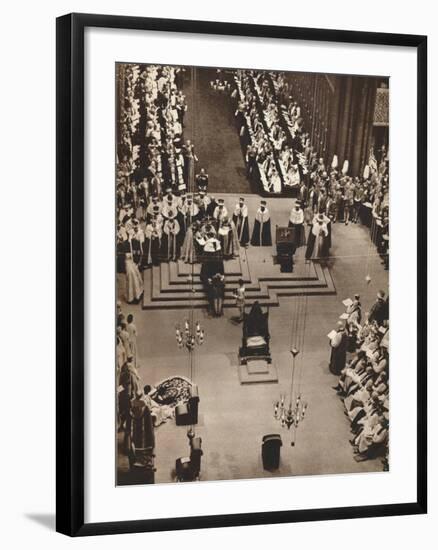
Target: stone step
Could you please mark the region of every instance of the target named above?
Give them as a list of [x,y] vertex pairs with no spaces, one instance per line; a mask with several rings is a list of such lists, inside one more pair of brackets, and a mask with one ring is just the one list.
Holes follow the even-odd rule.
[[[160,300],[164,301],[175,300],[200,300],[205,299],[206,296],[203,288],[201,289],[195,289],[195,293],[190,289],[175,292],[153,293],[151,297],[152,301]],[[249,299],[267,298],[271,295],[266,287],[265,289],[253,290],[247,291],[245,295]],[[233,299],[232,290],[225,288],[225,298]]]
[[[301,281],[279,281],[272,283],[261,282],[259,285],[253,284],[246,285],[246,296],[249,298],[258,296],[263,297],[268,296],[270,291],[277,291],[278,294],[285,295],[290,295],[302,294],[312,289],[327,289],[327,284],[325,280],[308,281],[306,284]],[[201,283],[197,284],[178,285],[177,287],[170,285],[163,288],[162,283],[162,279],[158,280],[154,279],[152,289],[152,300],[159,299],[167,300],[170,299],[198,299],[206,293],[204,287]],[[226,283],[225,288],[225,296],[232,296],[238,285]]]
[[[205,297],[203,299],[191,302],[185,300],[151,301],[146,298],[141,307],[145,310],[165,310],[178,309],[205,308],[209,305]],[[268,298],[257,298],[261,306],[270,307],[279,307],[279,302],[275,295]],[[235,299],[224,299],[224,308],[236,308]],[[254,303],[256,299],[246,299],[246,305],[250,306]]]
[[[201,284],[199,274],[180,276],[176,277],[176,265],[174,261],[169,263],[161,263],[161,265],[156,267],[152,267],[153,277],[162,281],[162,289],[164,290],[173,286],[191,286],[192,279],[195,284]],[[283,286],[284,283],[289,282],[317,281],[319,279],[323,279],[321,267],[316,267],[312,264],[309,276],[305,276],[292,273],[282,273],[272,276],[261,276],[257,277],[257,281],[267,282],[272,287],[276,282],[280,283],[279,288]],[[248,270],[244,269],[242,273],[238,276],[231,276],[226,273],[226,284],[232,283],[236,286],[241,278],[248,284],[251,284],[251,277]],[[258,283],[255,280],[252,284],[258,287]]]
[[[199,274],[183,276],[176,276],[175,271],[175,263],[170,263],[163,263],[158,267],[152,268],[154,278],[161,278],[162,283],[161,286],[163,290],[180,285],[182,286],[191,285],[192,279],[195,284],[201,284]],[[258,281],[269,282],[271,286],[277,282],[281,285],[285,282],[293,281],[300,282],[316,281],[320,278],[316,273],[315,268],[312,268],[312,276],[304,276],[293,273],[281,273],[278,275],[262,277],[257,278]],[[247,284],[251,284],[251,280],[249,272],[234,276],[226,274],[226,283],[236,286],[241,278]],[[256,281],[252,284],[258,286]]]
[[[172,283],[179,284],[182,279],[185,283],[188,278],[193,276],[195,280],[200,280],[200,268],[199,264],[194,264],[192,273],[192,266],[179,261],[160,264],[163,265],[168,265]],[[309,268],[305,267],[306,273],[302,273],[303,268],[300,264],[293,274],[280,272],[278,266],[278,273],[270,274],[266,276],[260,275],[256,278],[260,280],[270,280],[274,281],[289,280],[291,277],[296,280],[309,280],[318,278],[315,268],[316,264],[312,262],[309,266]],[[250,281],[251,279],[250,267],[245,258],[241,260],[239,270],[229,268],[230,262],[236,263],[237,259],[233,260],[228,260],[224,262],[225,275],[227,279],[237,282],[240,278]],[[256,271],[255,265],[253,270]]]
[[[150,280],[151,290],[151,295],[153,299],[158,299],[162,296],[168,298],[174,296],[178,299],[178,296],[189,297],[193,294],[191,289],[194,289],[196,294],[200,293],[200,294],[204,295],[204,285],[200,282],[195,283],[193,284],[187,281],[183,284],[172,284],[168,279],[168,275],[165,268],[161,269],[153,267]],[[261,292],[261,287],[256,283],[252,284],[250,280],[246,283],[248,292]],[[232,293],[235,288],[237,288],[238,284],[226,280],[226,285],[225,289],[226,293]],[[147,286],[147,275],[145,275],[145,289]]]
[[[171,279],[170,268],[169,264],[161,264],[161,266],[152,268],[152,276],[155,283],[155,288],[158,288],[158,281],[161,292],[172,292],[187,291],[193,287],[197,290],[203,290],[203,283],[201,283],[199,276],[193,278],[193,285],[192,282],[192,278],[188,276],[186,280],[182,278],[176,281]],[[241,277],[232,277],[226,276],[226,287],[236,289],[238,286],[238,282]],[[256,282],[252,283],[250,278],[244,279],[247,289],[258,290],[260,289],[260,285]]]
[[[179,272],[174,262],[170,262],[169,264],[165,263],[161,264],[160,268],[164,273],[165,278],[169,281],[169,284],[176,285],[184,285],[193,279],[196,282],[200,282],[200,273],[190,273],[192,272],[183,273]],[[249,274],[243,275],[241,272],[232,274],[226,272],[225,276],[228,281],[236,282],[237,283],[241,278],[245,280],[245,282],[250,282],[251,278]]]
[[[183,299],[159,299],[151,300],[151,296],[145,296],[142,307],[145,309],[171,309],[175,308],[179,309],[202,308],[207,306],[207,300],[205,296],[200,293],[196,293],[198,300],[191,297]],[[303,296],[302,290],[289,289],[281,291],[271,291],[268,297],[261,297],[260,295],[248,296],[246,300],[246,305],[249,306],[253,304],[255,300],[259,301],[261,305],[273,307],[279,306],[279,302],[278,298],[282,296],[286,297]],[[314,296],[336,294],[336,289],[321,288],[307,288],[305,295]],[[226,297],[224,301],[224,307],[236,307],[235,298]]]
[[239,379],[241,384],[247,384],[274,383],[278,383],[278,373],[275,364],[266,364],[266,372],[258,372],[254,370],[251,370],[250,363],[245,364],[237,366]]
[[[193,274],[196,276],[200,276],[201,266],[199,263],[191,264],[186,263],[181,260],[177,260],[176,262],[168,262],[172,269],[172,276],[174,276],[175,269],[177,274],[180,277],[186,277]],[[224,270],[226,276],[240,276],[244,273],[244,269],[247,273],[248,270],[246,261],[241,261],[240,256],[232,259],[224,260]]]
[[[171,280],[176,282],[180,279],[187,280],[188,277],[200,278],[200,272],[201,268],[200,264],[187,264],[179,260],[176,262],[168,262]],[[226,278],[234,278],[237,282],[240,277],[246,280],[250,280],[251,278],[247,261],[239,258],[236,258],[224,261],[224,270]]]
[[[322,288],[327,286],[327,282],[322,273],[320,278],[314,278],[310,280],[304,280],[300,278],[296,279],[291,278],[279,280],[277,279],[272,280],[267,278],[262,279],[258,282],[246,282],[246,292],[261,292],[265,289],[283,290],[294,289],[302,289],[303,292],[308,288]],[[167,269],[162,267],[161,273],[153,272],[153,286],[154,290],[153,294],[156,296],[161,293],[191,292],[192,288],[198,292],[202,292],[204,289],[203,283],[199,282],[192,283],[188,281],[183,284],[176,285],[169,281]],[[238,287],[238,283],[226,279],[225,284],[225,292],[232,292]]]
[[[195,275],[193,285],[187,274],[184,278],[178,272],[178,265],[174,262],[169,262],[145,271],[143,275],[145,287],[143,302],[143,309],[168,309],[175,308],[206,307],[207,301],[202,283],[200,282],[199,275]],[[248,277],[246,281],[246,297],[248,306],[257,300],[263,305],[272,306],[279,306],[279,297],[288,297],[308,295],[313,296],[321,295],[336,294],[336,290],[329,269],[313,261],[309,266],[309,277],[281,272],[281,276],[250,278],[247,268]],[[233,293],[237,286],[238,277],[226,275],[224,307],[236,307]],[[199,271],[200,266],[193,266]],[[177,280],[176,284],[172,276]]]

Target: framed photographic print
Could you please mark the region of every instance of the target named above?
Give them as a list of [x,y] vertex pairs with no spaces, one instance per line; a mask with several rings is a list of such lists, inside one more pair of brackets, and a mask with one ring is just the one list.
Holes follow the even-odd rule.
[[420,36],[83,14],[70,14],[57,19],[57,531],[74,536],[426,513],[427,504],[426,409],[426,115],[427,40]]

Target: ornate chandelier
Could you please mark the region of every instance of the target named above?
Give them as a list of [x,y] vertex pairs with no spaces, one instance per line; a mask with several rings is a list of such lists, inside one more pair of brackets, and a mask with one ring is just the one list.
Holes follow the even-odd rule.
[[196,321],[196,323],[190,323],[189,319],[184,320],[184,328],[181,328],[180,325],[176,325],[175,334],[177,344],[180,349],[185,347],[187,351],[192,352],[196,345],[202,345],[204,341],[205,333],[204,329],[201,326],[199,321]]
[[293,427],[294,433],[292,437],[291,446],[295,446],[295,432],[305,417],[308,404],[304,401],[301,393],[298,394],[295,400],[294,397],[294,389],[295,367],[296,358],[299,353],[298,349],[295,347],[291,349],[292,359],[292,370],[290,394],[288,407],[286,404],[287,394],[280,394],[280,398],[274,405],[274,418],[280,422],[280,426],[289,430]]

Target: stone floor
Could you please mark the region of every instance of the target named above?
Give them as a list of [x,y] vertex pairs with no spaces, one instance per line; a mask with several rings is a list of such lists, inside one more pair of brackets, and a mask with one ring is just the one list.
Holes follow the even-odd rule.
[[[335,325],[344,308],[341,300],[360,292],[364,312],[369,309],[379,288],[388,290],[388,273],[384,270],[369,238],[368,229],[360,225],[334,224],[333,229],[333,243],[329,267],[337,292],[333,295],[280,298],[279,306],[270,309],[271,348],[273,360],[278,370],[279,383],[241,385],[238,378],[237,354],[241,338],[241,327],[231,320],[237,311],[231,308],[225,309],[223,318],[211,318],[203,308],[195,310],[195,318],[200,320],[206,332],[205,344],[196,350],[193,380],[200,387],[200,419],[195,431],[203,439],[202,480],[224,480],[279,476],[381,471],[380,460],[355,463],[350,443],[349,423],[343,412],[343,405],[331,387],[337,381],[328,371],[329,348],[327,334]],[[188,315],[188,310],[142,310],[141,305],[129,306],[125,304],[123,310],[134,314],[138,332],[138,365],[143,383],[155,384],[170,375],[190,375],[187,353],[178,349],[175,342],[175,325]],[[297,430],[295,447],[291,447],[292,433],[281,428],[273,416],[273,406],[281,393],[288,394],[291,382],[291,344],[297,345],[301,351],[297,360],[296,391],[300,391],[308,405],[306,418]],[[175,459],[188,453],[186,428],[176,426],[173,420],[156,429],[156,483],[172,482]],[[282,433],[281,467],[274,473],[264,471],[261,465],[260,446],[262,435],[274,432]],[[274,225],[286,223],[292,200],[271,198],[268,202]],[[251,270],[251,261],[263,263],[268,273],[272,270],[272,250],[268,248],[248,249],[249,266]],[[259,197],[247,196],[250,214],[254,213]],[[305,269],[301,250],[297,257],[297,270]],[[225,195],[227,206],[232,207],[236,196]],[[126,468],[126,460],[120,455],[119,470]],[[123,280],[119,280],[119,296],[123,297]],[[371,282],[367,285],[365,276],[370,274]]]

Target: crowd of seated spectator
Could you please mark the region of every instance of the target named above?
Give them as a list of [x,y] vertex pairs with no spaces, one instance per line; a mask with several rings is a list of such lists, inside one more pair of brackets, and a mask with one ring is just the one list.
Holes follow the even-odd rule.
[[303,208],[307,209],[307,220],[311,220],[314,214],[321,211],[335,223],[342,222],[346,224],[359,222],[370,227],[372,239],[382,257],[382,262],[388,269],[389,233],[388,214],[389,192],[389,159],[384,145],[379,152],[379,163],[371,150],[369,161],[361,177],[352,177],[348,175],[349,162],[345,161],[341,170],[336,154],[328,167],[311,143],[310,135],[305,130],[300,105],[291,95],[290,86],[284,73],[249,70],[237,70],[235,74],[231,95],[237,101],[235,114],[245,153],[248,178],[259,180],[263,193],[278,194],[291,190],[300,200]]
[[127,64],[120,68],[119,74],[122,100],[120,106],[118,130],[117,165],[117,273],[126,273],[127,293],[127,302],[134,303],[139,301],[143,292],[142,270],[159,262],[161,258],[176,259],[184,237],[183,225],[196,208],[191,199],[184,196],[194,178],[194,164],[197,160],[193,144],[183,136],[184,118],[187,108],[185,96],[182,91],[182,85],[184,69],[179,67]]
[[297,158],[292,147],[288,145],[286,133],[280,119],[281,115],[270,82],[263,71],[238,70],[235,75],[232,95],[237,102],[235,115],[245,153],[248,177],[252,179],[258,178],[261,182],[263,190],[268,193],[282,193],[285,186],[299,186],[300,178]]
[[304,179],[305,184],[300,191],[301,199],[315,211],[322,207],[335,224],[338,220],[346,224],[359,222],[370,227],[372,239],[382,257],[382,262],[388,269],[389,233],[389,159],[384,145],[379,152],[379,162],[375,159],[374,150],[370,150],[369,163],[364,169],[362,177],[348,177],[348,161],[339,169],[336,154],[330,166],[326,166],[323,158],[318,158],[317,152],[310,142],[310,138],[303,128],[300,107],[290,94],[290,86],[284,74],[272,72],[266,77],[271,79],[277,100],[291,138],[289,141],[294,143],[296,154],[302,158],[299,166],[307,168],[301,172],[308,175]]
[[119,117],[120,135],[118,145],[117,188],[118,206],[122,205],[127,201],[134,202],[136,207],[145,204],[151,195],[160,196],[166,186],[176,190],[185,190],[187,185],[189,162],[194,153],[192,143],[183,141],[183,131],[184,117],[187,107],[185,97],[181,89],[183,69],[177,67],[145,65],[125,65],[124,82],[124,99]]
[[334,388],[343,401],[346,415],[351,423],[352,436],[350,440],[356,461],[361,461],[381,457],[385,469],[388,465],[389,413],[389,359],[388,350],[389,342],[388,301],[383,291],[379,291],[377,299],[362,323],[360,299],[357,295],[347,309],[345,327],[347,349],[350,353],[350,358],[340,373],[338,383]]

